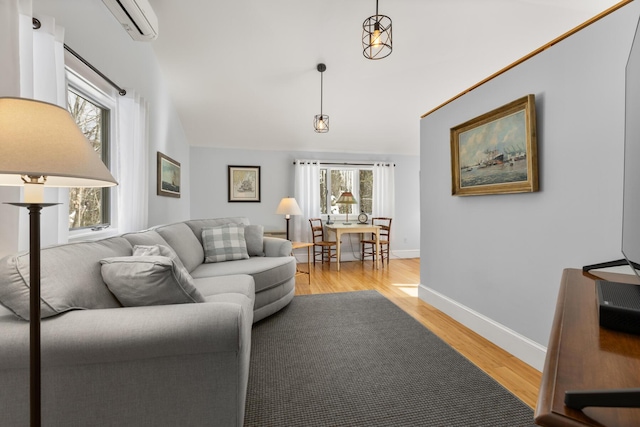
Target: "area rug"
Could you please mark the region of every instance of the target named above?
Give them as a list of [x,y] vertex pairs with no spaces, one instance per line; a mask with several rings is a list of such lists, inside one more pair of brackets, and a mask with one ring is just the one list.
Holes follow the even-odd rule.
[[376,291],[362,291],[333,294],[296,296],[287,308],[253,325],[251,359],[245,421],[245,426],[400,426],[508,427],[533,426],[533,411],[513,395],[407,314]]

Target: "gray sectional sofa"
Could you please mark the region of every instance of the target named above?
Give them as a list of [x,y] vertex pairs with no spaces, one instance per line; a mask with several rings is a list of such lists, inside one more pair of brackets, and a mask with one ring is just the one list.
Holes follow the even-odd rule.
[[[42,425],[61,426],[242,426],[249,367],[252,324],[285,307],[294,296],[296,266],[289,241],[262,236],[260,227],[250,225],[246,217],[187,221],[97,241],[73,243],[43,248],[41,253],[42,369]],[[28,291],[29,259],[27,252],[0,259],[0,426],[29,425],[29,348]],[[246,237],[246,249],[251,256],[223,262],[214,258],[220,254],[219,241],[205,233],[241,228]]]

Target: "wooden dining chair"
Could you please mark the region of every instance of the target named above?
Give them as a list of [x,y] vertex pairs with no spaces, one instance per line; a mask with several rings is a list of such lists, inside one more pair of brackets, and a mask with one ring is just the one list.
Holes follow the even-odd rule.
[[332,251],[332,247],[336,247],[336,242],[325,240],[322,219],[318,218],[308,219],[311,227],[313,248],[313,262],[315,266],[318,255],[323,264],[325,260],[325,253],[327,256],[327,261],[330,262],[332,258],[336,258],[336,253]]
[[[387,265],[389,264],[390,231],[391,227],[392,218],[382,217],[372,218],[372,225],[376,225],[380,226],[379,234],[380,238],[380,254],[383,267],[386,255]],[[361,239],[361,252],[362,260],[364,261],[366,257],[372,257],[375,264],[375,234],[371,233],[370,238]]]

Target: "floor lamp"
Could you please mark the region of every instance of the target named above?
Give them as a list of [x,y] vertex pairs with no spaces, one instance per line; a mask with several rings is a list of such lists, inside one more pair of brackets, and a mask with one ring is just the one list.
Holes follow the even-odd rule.
[[276,214],[284,214],[286,222],[286,239],[290,241],[289,227],[289,223],[291,215],[302,215],[302,211],[294,198],[288,197],[282,199],[277,208]]
[[31,426],[41,426],[41,382],[40,331],[40,215],[43,208],[58,203],[43,203],[45,186],[50,187],[103,187],[117,185],[116,181],[97,155],[67,110],[52,104],[28,99],[0,97],[0,186],[24,186],[24,203],[7,203],[29,209],[30,239],[29,243],[30,257],[30,402],[30,414]]

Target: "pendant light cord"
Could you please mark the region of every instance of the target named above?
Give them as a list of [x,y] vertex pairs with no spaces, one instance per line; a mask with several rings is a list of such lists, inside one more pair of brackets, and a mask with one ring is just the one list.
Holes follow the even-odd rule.
[[321,114],[320,114],[322,117],[323,113],[323,72],[321,72]]

